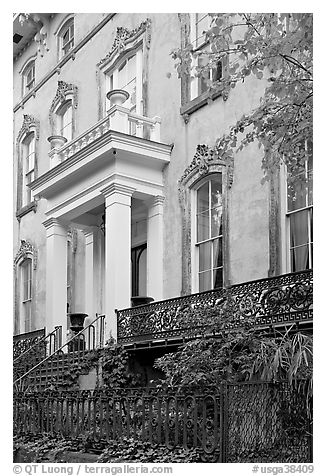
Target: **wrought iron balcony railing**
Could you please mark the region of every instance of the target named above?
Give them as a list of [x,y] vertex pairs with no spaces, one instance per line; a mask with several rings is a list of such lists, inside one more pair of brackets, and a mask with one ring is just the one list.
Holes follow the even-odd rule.
[[239,326],[251,318],[255,326],[287,325],[293,323],[312,322],[313,270],[308,270],[234,285],[227,288],[222,288],[186,296],[170,299],[132,308],[117,311],[118,341],[122,343],[133,343],[191,336],[196,329],[200,331],[205,325],[205,321],[211,323],[231,313],[234,326]]
[[45,337],[45,328],[34,331],[28,332],[27,333],[19,334],[13,336],[13,358],[15,359],[28,350],[28,349],[36,344]]

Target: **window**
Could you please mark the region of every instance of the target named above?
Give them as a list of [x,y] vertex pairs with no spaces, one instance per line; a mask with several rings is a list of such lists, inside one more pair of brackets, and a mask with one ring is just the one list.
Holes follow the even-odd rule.
[[23,206],[29,204],[31,201],[31,191],[28,185],[34,180],[35,156],[35,133],[30,133],[25,139],[22,144],[23,150],[23,185],[22,204]]
[[287,211],[289,254],[288,253],[289,264],[289,268],[291,272],[299,271],[312,268],[313,254],[313,205],[312,184],[313,176],[312,151],[313,153],[312,143],[307,142],[305,145],[306,158],[304,162],[304,166],[296,174],[288,175],[287,188]]
[[27,66],[25,68],[23,74],[23,94],[27,94],[30,90],[32,90],[35,84],[35,61],[33,60],[34,61],[29,62]]
[[198,286],[199,292],[221,287],[223,286],[223,257],[222,242],[223,238],[222,233],[222,175],[220,172],[204,182],[196,191],[196,241],[195,245],[198,265]]
[[74,46],[74,23],[73,19],[69,19],[63,26],[60,31],[59,36],[59,58],[60,58],[66,55]]
[[[190,98],[191,100],[201,95],[207,91],[209,87],[209,82],[214,82],[220,80],[223,74],[222,61],[220,61],[213,67],[208,66],[209,64],[209,46],[207,41],[205,32],[211,28],[211,18],[208,13],[194,13],[190,15],[190,40],[193,47],[194,55],[192,65],[192,75],[190,89]],[[197,67],[205,67],[206,65],[207,68],[203,70],[201,77],[196,76]]]
[[57,114],[58,116],[58,129],[59,135],[60,135],[66,138],[68,142],[72,140],[72,121],[73,123],[72,114],[72,102],[68,101],[60,108]]
[[24,332],[31,332],[31,314],[32,292],[32,259],[25,259],[20,266],[21,274],[21,297],[22,315],[22,319],[24,328]]
[[146,296],[147,274],[147,243],[136,247],[131,248],[131,261],[132,265],[131,269],[132,273],[132,296]]
[[[106,93],[114,89],[122,89],[128,92],[130,96],[128,100],[126,100],[123,106],[128,108],[133,112],[140,114],[142,113],[141,107],[142,103],[142,51],[138,50],[118,63],[114,70],[109,71],[106,75]],[[109,100],[107,103],[107,111],[110,106]]]

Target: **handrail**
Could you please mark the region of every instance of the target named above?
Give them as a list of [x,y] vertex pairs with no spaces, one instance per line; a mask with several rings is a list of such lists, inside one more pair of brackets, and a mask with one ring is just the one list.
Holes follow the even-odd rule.
[[[100,346],[104,345],[103,344],[103,338],[102,334],[104,329],[103,328],[103,321],[106,315],[98,315],[91,323],[75,335],[58,349],[50,355],[48,356],[28,371],[20,377],[13,382],[14,385],[22,380],[34,371],[50,360],[53,356],[61,353],[64,348],[69,346],[73,342],[80,342],[79,338],[87,329],[94,328],[93,324],[99,320],[101,324],[100,327]],[[93,336],[94,339],[94,333]]]
[[[36,347],[38,346],[49,337],[53,335],[55,337],[58,332],[59,336],[59,341],[61,340],[62,330],[62,326],[56,326],[53,331],[49,332],[48,334],[44,336],[38,341],[31,346],[22,353],[15,359],[13,360],[13,364],[14,364],[27,354]],[[50,355],[51,353],[51,337],[50,339]],[[56,350],[55,348],[54,351]]]

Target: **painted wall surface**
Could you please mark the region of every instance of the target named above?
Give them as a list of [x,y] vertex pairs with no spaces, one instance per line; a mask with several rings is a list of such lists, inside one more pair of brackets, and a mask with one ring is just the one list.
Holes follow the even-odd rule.
[[[97,63],[109,53],[115,38],[117,27],[122,26],[129,29],[137,28],[144,19],[150,18],[152,22],[151,41],[148,53],[148,91],[147,113],[148,117],[161,116],[161,142],[174,145],[170,163],[164,171],[164,298],[181,295],[182,228],[181,213],[178,196],[178,181],[193,158],[198,144],[214,145],[215,140],[225,132],[242,114],[251,110],[257,102],[263,91],[264,83],[250,78],[243,85],[236,87],[225,101],[220,97],[191,114],[187,125],[180,113],[181,99],[181,88],[171,51],[180,46],[181,36],[178,14],[117,14],[77,52],[75,59],[71,59],[56,73],[21,107],[14,113],[14,139],[18,134],[23,121],[23,114],[31,114],[40,121],[38,169],[40,175],[49,169],[49,145],[47,138],[50,134],[49,111],[56,92],[59,79],[78,87],[78,104],[76,110],[76,136],[95,124],[99,119],[99,100]],[[269,264],[268,187],[259,184],[262,177],[260,152],[253,146],[245,149],[235,157],[234,180],[230,193],[229,214],[230,277],[232,283],[267,277]],[[18,251],[20,239],[30,240],[38,250],[38,264],[36,272],[36,292],[35,327],[41,327],[45,309],[45,230],[42,224],[45,218],[46,203],[43,199],[38,202],[37,211],[23,216],[19,224],[15,217],[14,230],[15,235],[14,254]],[[36,83],[57,66],[57,53],[56,40],[53,34],[63,22],[65,14],[56,14],[52,20],[49,35],[49,51],[36,58]],[[105,18],[105,14],[75,14],[75,44],[80,40]],[[36,45],[32,42],[14,64],[14,105],[18,104],[21,99],[21,68],[36,51]],[[79,236],[76,260],[76,309],[83,310],[83,268],[84,258],[83,239]],[[14,205],[17,192],[15,187],[14,194]],[[16,161],[14,161],[14,175],[16,172]]]

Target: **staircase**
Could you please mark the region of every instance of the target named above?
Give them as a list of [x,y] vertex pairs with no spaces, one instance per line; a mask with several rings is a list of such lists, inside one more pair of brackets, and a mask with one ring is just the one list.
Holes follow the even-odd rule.
[[[85,328],[72,337],[68,342],[63,345],[53,347],[49,346],[49,351],[45,357],[38,361],[33,361],[34,365],[30,366],[24,373],[16,371],[14,373],[14,391],[26,391],[31,392],[40,391],[54,387],[57,388],[67,383],[67,374],[75,367],[79,367],[78,371],[82,374],[85,363],[95,350],[103,348],[104,344],[104,329],[105,315],[99,315]],[[50,343],[54,339],[48,336],[53,336],[53,333],[59,333],[57,328],[46,337]],[[37,344],[44,348],[45,345],[43,340]],[[43,355],[39,351],[37,355]],[[54,342],[58,342],[57,338]]]

